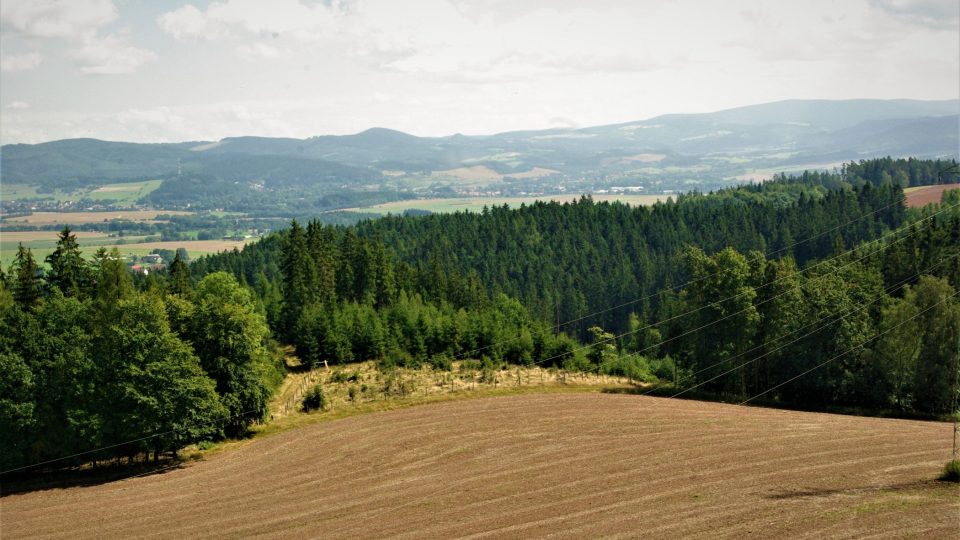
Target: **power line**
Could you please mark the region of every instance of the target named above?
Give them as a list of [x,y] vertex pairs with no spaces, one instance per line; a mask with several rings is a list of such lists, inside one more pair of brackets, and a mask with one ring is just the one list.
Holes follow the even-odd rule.
[[[4,471],[0,471],[0,475],[45,465],[101,451],[126,445],[177,432],[187,428],[182,427],[166,431],[108,445],[37,463]],[[701,307],[642,328],[626,332],[595,343],[579,347],[574,349],[533,363],[533,365],[537,365],[560,358],[584,349],[590,348],[598,344],[606,343],[623,337],[670,321],[688,315],[695,313],[710,306],[734,299],[745,293],[738,293],[738,294]],[[864,246],[860,245],[847,251],[831,258],[816,263],[798,272],[798,275],[808,271],[820,265],[832,261],[861,249]],[[225,417],[215,420],[193,424],[194,427],[222,422],[259,412],[258,410],[252,410]],[[658,346],[706,327],[726,319],[743,311],[731,314],[688,332],[661,342],[654,346]],[[959,203],[941,210],[924,218],[916,223],[932,219],[938,215],[954,208],[960,207]],[[872,253],[857,260],[842,266],[822,276],[817,276],[820,278],[833,273],[840,269],[850,265],[872,255]],[[883,240],[887,237],[899,233],[899,229],[866,243],[869,244]],[[919,233],[918,229],[909,234],[882,247],[884,249],[897,242]],[[758,287],[756,290],[780,281],[786,278],[778,278]],[[700,278],[697,281],[709,278],[724,273],[718,272],[711,275]],[[763,301],[768,302],[780,296],[785,293],[780,294]],[[688,284],[696,282],[695,280],[687,283]],[[648,347],[645,351],[653,347]],[[802,241],[794,244],[802,243]]]
[[[637,329],[632,330],[586,345],[534,362],[533,365],[537,365],[566,356],[572,353],[616,340],[639,332],[698,312],[702,310],[738,298],[750,291],[745,291],[700,307]],[[742,313],[751,308],[746,308],[712,321],[701,326],[648,347],[638,352],[644,352],[652,348],[686,336]],[[862,245],[831,258],[821,261],[799,271],[796,275],[800,275],[817,267],[848,255],[862,248]],[[815,279],[820,279],[850,265],[863,260],[876,253],[869,253],[859,259],[852,261]],[[920,233],[920,229],[916,229],[903,237],[882,246],[880,250],[885,249],[896,243]],[[775,279],[751,290],[757,291],[787,278],[786,277]],[[925,221],[954,208],[960,207],[959,203],[929,216],[920,221]],[[868,244],[881,241],[894,234],[898,234],[900,229],[867,243]],[[781,293],[765,300],[756,305],[761,305],[777,298],[787,293]]]
[[[833,314],[822,317],[788,333],[778,337],[771,341],[763,343],[734,356],[714,363],[700,369],[693,373],[694,376],[741,357],[757,351],[789,336],[819,323],[827,319],[835,318],[836,319],[825,324],[766,353],[717,376],[675,394],[669,397],[676,397],[682,394],[695,389],[724,375],[745,366],[815,333],[820,330],[840,320],[844,317],[854,312],[859,311],[873,304],[887,295],[901,288],[913,279],[943,264],[947,260],[955,258],[959,255],[953,255],[934,264],[925,269],[918,272],[890,287],[866,304],[842,314]],[[657,390],[659,387],[654,387],[638,395],[647,395]],[[628,357],[639,353],[631,353]],[[599,367],[602,367],[608,363],[606,362]]]
[[[669,397],[674,398],[707,384],[757,361],[823,329],[834,323],[855,312],[860,311],[868,307],[877,301],[883,298],[884,294],[881,295],[867,303],[838,316],[836,320],[827,323],[807,333],[761,355],[745,362],[713,377],[683,390],[672,395]],[[887,294],[905,285],[906,279],[894,288],[891,289]],[[721,363],[722,361],[712,365],[705,369],[715,367]],[[836,317],[832,314],[830,317]],[[740,355],[731,359],[739,357]]]
[[[42,466],[61,461],[101,451],[119,447],[182,431],[188,429],[187,425],[177,428],[141,437],[76,453],[21,467],[0,471],[1,475]],[[208,421],[193,424],[189,427],[197,427],[225,422],[234,419],[261,412],[260,410],[252,410]]]
[[901,326],[915,319],[921,315],[960,294],[960,290],[932,305],[894,326],[884,331],[879,333],[855,346],[850,348],[839,354],[793,377],[741,402],[740,405],[744,405],[749,402],[774,390],[792,382],[813,371],[855,350]]
[[[649,295],[631,300],[626,302],[572,319],[562,323],[557,323],[556,328],[559,329],[568,325],[634,304],[646,301],[664,294],[678,290],[695,283],[717,276],[723,272],[719,271],[713,274],[697,278],[678,285],[672,286]],[[860,216],[817,234],[771,252],[765,253],[764,257],[768,258],[781,252],[789,250],[799,245],[816,239],[845,227],[867,217],[878,213],[900,204],[899,200]],[[455,355],[453,359],[461,359],[490,348],[519,340],[519,336],[511,339],[494,343]]]

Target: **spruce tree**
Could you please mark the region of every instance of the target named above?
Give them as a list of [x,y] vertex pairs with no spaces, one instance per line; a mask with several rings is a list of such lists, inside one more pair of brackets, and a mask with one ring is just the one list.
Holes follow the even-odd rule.
[[41,276],[42,271],[37,264],[29,248],[24,248],[21,242],[18,247],[18,251],[14,261],[11,274],[14,280],[13,293],[14,298],[22,307],[31,307],[37,304],[43,295],[43,282]]
[[169,274],[169,278],[167,286],[169,294],[178,296],[187,299],[192,295],[192,286],[189,267],[181,258],[179,249],[170,265]]
[[306,236],[301,226],[293,219],[283,254],[282,265],[284,291],[284,303],[282,311],[283,331],[284,335],[291,339],[298,320],[303,308],[311,304],[317,299],[316,288],[316,270],[313,261],[308,252]]
[[47,256],[46,261],[50,266],[50,270],[47,276],[47,281],[52,285],[57,287],[66,297],[79,297],[86,294],[90,278],[90,273],[86,263],[83,259],[76,240],[76,236],[71,232],[69,226],[65,226],[58,236],[57,246],[54,252]]

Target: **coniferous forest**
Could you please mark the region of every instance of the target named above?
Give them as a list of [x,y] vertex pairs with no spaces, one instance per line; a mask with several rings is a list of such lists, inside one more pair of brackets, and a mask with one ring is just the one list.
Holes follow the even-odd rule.
[[372,360],[388,365],[449,369],[453,361],[467,359],[490,365],[535,365],[614,374],[653,384],[669,393],[689,391],[731,399],[753,398],[800,407],[841,407],[937,416],[949,412],[955,398],[960,329],[960,197],[952,191],[940,205],[907,210],[902,186],[936,182],[937,162],[877,160],[850,164],[837,173],[812,172],[706,194],[690,193],[646,208],[581,200],[442,215],[387,217],[344,228],[299,222],[248,247],[185,264],[177,258],[165,274],[133,278],[115,254],[102,250],[85,260],[67,228],[44,270],[24,248],[4,276],[0,302],[0,465],[4,471],[103,448],[58,464],[176,451],[189,443],[241,435],[251,423],[267,418],[267,402],[285,374],[280,344],[292,344],[301,360],[312,365]]

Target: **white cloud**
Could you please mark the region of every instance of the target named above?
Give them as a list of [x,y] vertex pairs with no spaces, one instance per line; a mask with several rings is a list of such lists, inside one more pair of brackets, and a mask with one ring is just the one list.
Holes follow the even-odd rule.
[[870,0],[870,5],[875,8],[894,15],[914,24],[938,30],[947,30],[956,29],[960,23],[960,4],[955,0]]
[[[572,72],[640,72],[661,67],[665,59],[653,58],[646,44],[648,37],[637,33],[638,11],[628,6],[619,5],[625,16],[611,19],[610,10],[618,5],[605,4],[607,11],[571,5],[562,11],[536,7],[519,10],[514,17],[479,16],[474,11],[445,0],[421,0],[413,4],[384,0],[371,0],[349,4],[308,4],[300,0],[276,0],[267,4],[253,0],[226,0],[212,3],[203,10],[191,4],[161,15],[157,20],[159,27],[178,40],[233,43],[235,52],[244,59],[315,55],[319,52],[350,57],[373,69],[425,75],[448,81],[496,81]],[[507,6],[493,4],[487,9],[502,10]],[[284,43],[283,53],[272,43]]]
[[0,56],[0,69],[4,72],[18,72],[31,70],[39,66],[44,57],[38,52],[28,52],[30,53],[14,54]]
[[26,102],[22,101],[13,101],[4,106],[4,108],[14,110],[21,110],[30,108],[30,104]]
[[[103,28],[117,20],[119,13],[112,0],[4,0],[0,6],[0,23],[12,30],[17,37],[36,40],[41,39],[58,41],[66,48],[64,55],[78,61],[80,72],[88,74],[127,74],[135,72],[140,66],[157,58],[155,52],[133,46],[126,32],[103,34]],[[4,58],[4,71],[32,69],[40,63],[41,58],[38,53],[29,53],[34,56],[22,55],[11,60]]]
[[118,14],[112,0],[71,0],[67,1],[49,0],[4,0],[0,5],[0,22],[29,37],[81,39],[97,31],[97,29],[116,20]]
[[269,60],[280,58],[290,53],[265,43],[255,43],[250,45],[239,45],[236,50],[237,55],[246,60],[268,59]]
[[256,0],[227,0],[222,2],[213,2],[203,11],[190,4],[161,15],[158,19],[159,27],[180,40],[213,40],[253,35],[290,38],[302,41],[313,41],[327,36],[335,30],[336,20],[342,12],[340,3],[307,5],[298,0],[274,0],[267,2]]
[[89,74],[127,74],[135,72],[141,65],[155,60],[158,56],[151,51],[130,45],[126,36],[110,34],[103,36],[93,36],[83,40],[81,46],[72,52],[71,56],[81,63],[80,71]]
[[[955,98],[960,88],[957,0],[809,0],[802,2],[669,0],[403,0],[173,0],[169,2],[1,0],[4,104],[20,99],[34,105],[26,110],[3,109],[0,138],[32,140],[84,136],[140,141],[202,139],[249,134],[303,137],[327,133],[350,133],[378,124],[424,135],[491,132],[563,125],[592,125],[641,119],[668,112],[698,112],[789,98]],[[40,77],[9,75],[13,69],[39,62]],[[137,72],[107,81],[78,75]],[[144,65],[162,58],[163,64],[147,71]],[[70,92],[49,83],[63,80]],[[38,55],[7,61],[33,50]]]

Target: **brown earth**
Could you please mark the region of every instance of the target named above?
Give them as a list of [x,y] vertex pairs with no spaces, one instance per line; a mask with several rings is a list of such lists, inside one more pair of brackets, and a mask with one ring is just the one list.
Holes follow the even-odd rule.
[[[47,240],[56,241],[61,231],[54,230],[40,231],[4,231],[0,228],[0,239],[7,242],[23,242],[25,243],[37,240]],[[106,233],[89,231],[70,231],[77,238],[110,238]]]
[[10,223],[21,223],[35,225],[66,224],[100,223],[115,220],[125,220],[152,223],[159,222],[154,219],[160,215],[192,215],[192,212],[184,211],[154,210],[128,210],[126,211],[84,212],[35,212],[30,215],[7,218],[6,221]]
[[948,184],[928,186],[921,187],[905,190],[906,202],[906,207],[921,207],[933,203],[937,203],[941,202],[942,194],[946,191],[956,189],[960,189],[960,183]]
[[177,470],[100,485],[9,495],[0,500],[3,538],[131,538],[264,537],[377,538],[597,536],[736,538],[909,537],[948,538],[960,531],[960,486],[933,481],[950,452],[950,423],[863,418],[613,394],[535,394],[440,403],[319,423],[257,440]]
[[115,247],[122,253],[126,251],[135,250],[145,250],[154,251],[160,249],[167,249],[174,250],[181,247],[186,249],[191,253],[217,253],[234,249],[241,249],[248,243],[258,240],[258,238],[251,238],[243,240],[181,240],[150,242],[133,243],[105,246],[108,250]]

